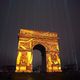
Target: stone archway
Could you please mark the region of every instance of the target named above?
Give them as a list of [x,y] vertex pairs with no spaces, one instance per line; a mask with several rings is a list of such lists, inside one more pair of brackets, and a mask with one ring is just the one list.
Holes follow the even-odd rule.
[[[40,72],[46,72],[46,51],[44,46],[40,44],[38,44],[34,46],[33,50],[37,49],[38,50],[41,52],[42,62],[41,66],[37,66],[40,68]],[[33,58],[34,60],[34,57]],[[37,60],[38,60],[38,59],[37,58]]]
[[[33,64],[32,66],[33,56],[33,49],[35,49],[35,48],[40,50],[40,51],[43,51],[41,50],[42,49],[45,48],[45,53],[46,51],[44,58],[42,59],[45,59],[45,64],[47,66],[42,68],[42,69],[45,73],[45,71],[48,72],[61,72],[61,62],[59,56],[59,50],[58,39],[58,35],[55,31],[54,33],[50,32],[36,31],[24,29],[20,29],[20,31],[18,35],[19,36],[18,47],[18,53],[16,63],[16,70],[14,71],[19,72],[33,72],[32,68]],[[40,49],[41,46],[42,48]],[[46,55],[46,59],[45,57]]]

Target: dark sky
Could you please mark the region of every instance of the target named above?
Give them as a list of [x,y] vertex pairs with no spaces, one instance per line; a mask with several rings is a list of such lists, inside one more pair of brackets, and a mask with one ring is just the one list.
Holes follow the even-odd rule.
[[[60,56],[62,61],[62,65],[69,64],[76,64],[76,59],[78,64],[79,66],[80,62],[80,58],[79,60],[80,52],[79,54],[80,46],[80,12],[80,0],[0,0],[0,52],[1,56],[0,61],[0,65],[15,65],[17,54],[17,47],[18,35],[17,35],[20,28],[23,28],[35,30],[40,30],[54,32],[58,32],[59,36],[60,52]],[[75,57],[76,54],[76,58]]]

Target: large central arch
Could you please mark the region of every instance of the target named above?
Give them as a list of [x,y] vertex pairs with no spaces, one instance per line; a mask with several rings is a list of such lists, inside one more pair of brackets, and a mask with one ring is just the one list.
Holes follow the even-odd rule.
[[61,72],[61,64],[59,56],[59,51],[58,38],[58,34],[54,32],[54,33],[49,32],[37,31],[30,30],[24,29],[20,29],[20,31],[18,35],[19,38],[18,41],[19,39],[18,44],[18,52],[16,64],[16,72],[33,72],[32,66],[33,68],[32,62],[34,57],[33,56],[33,50],[36,49],[40,50],[42,54],[42,60],[43,66],[42,64],[41,68],[42,66],[41,71],[46,72],[44,71],[49,72]]
[[[44,46],[40,44],[38,44],[34,46],[33,50],[38,49],[36,50],[40,50],[42,59],[42,65],[40,67],[40,72],[46,72],[46,51]],[[34,57],[33,58],[34,60]]]

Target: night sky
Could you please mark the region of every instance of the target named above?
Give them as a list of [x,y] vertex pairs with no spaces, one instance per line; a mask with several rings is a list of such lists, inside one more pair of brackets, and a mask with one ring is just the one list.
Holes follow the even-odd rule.
[[19,29],[23,28],[27,29],[36,30],[48,31],[53,32],[57,32],[59,35],[60,55],[59,53],[61,59],[62,65],[63,66],[67,64],[78,64],[79,68],[80,66],[80,0],[0,0],[0,66],[5,65],[15,65],[16,63],[17,51],[18,35]]

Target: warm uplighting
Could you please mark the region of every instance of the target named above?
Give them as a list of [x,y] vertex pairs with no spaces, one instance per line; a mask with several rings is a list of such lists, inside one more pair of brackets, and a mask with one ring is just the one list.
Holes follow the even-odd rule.
[[20,59],[22,55],[20,51],[18,54],[17,60],[17,64],[21,63],[20,62]]
[[44,46],[46,50],[45,53],[46,51],[46,72],[61,72],[61,62],[59,56],[59,48],[58,41],[58,37],[57,33],[43,32],[39,31],[35,31],[23,29],[21,29],[19,34],[18,37],[19,35],[18,48],[18,54],[16,64],[16,72],[33,72],[32,67],[32,62],[34,57],[33,56],[33,47],[38,44],[40,44]]
[[31,52],[27,52],[27,55],[26,56],[28,59],[29,64],[32,64],[32,53]]

